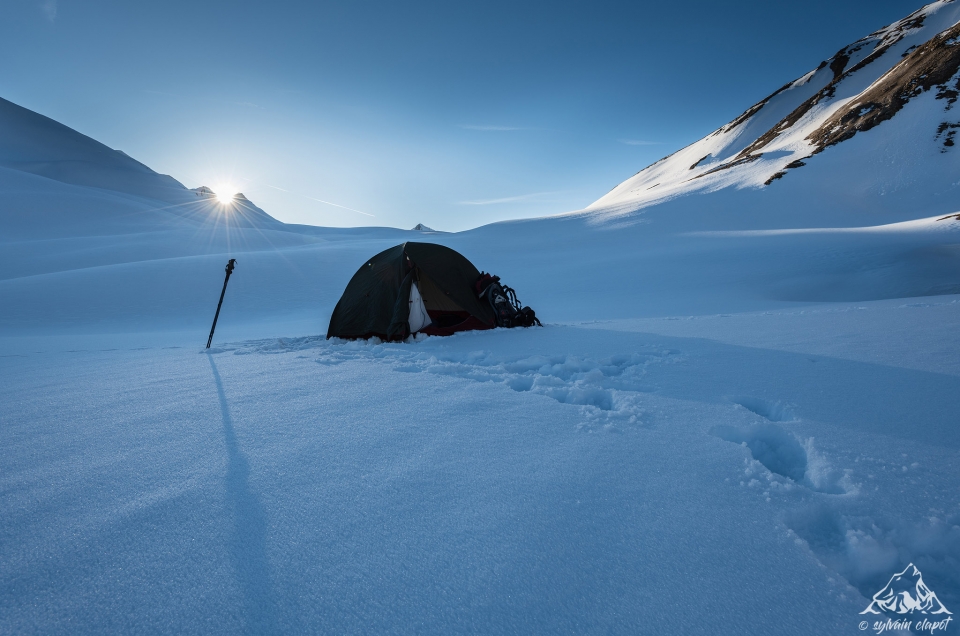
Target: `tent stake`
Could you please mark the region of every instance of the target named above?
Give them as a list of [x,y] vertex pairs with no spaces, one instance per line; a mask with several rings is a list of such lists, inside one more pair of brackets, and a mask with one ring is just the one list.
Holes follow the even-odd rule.
[[229,259],[225,269],[226,274],[225,279],[215,315],[211,329],[206,346],[207,350],[210,348],[223,300],[229,279],[234,269],[236,260],[234,259]]

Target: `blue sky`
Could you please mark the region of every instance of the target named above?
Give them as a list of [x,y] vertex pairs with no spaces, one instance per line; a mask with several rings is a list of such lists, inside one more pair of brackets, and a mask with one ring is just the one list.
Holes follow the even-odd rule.
[[523,3],[232,1],[4,0],[0,5],[0,96],[53,118],[180,180],[187,186],[231,184],[282,221],[334,226],[378,225],[410,227],[419,222],[452,232],[499,220],[580,210],[641,168],[716,129],[783,84],[805,73],[843,46],[910,13],[925,3],[902,0],[811,0],[788,3],[751,0],[668,2],[577,2]]

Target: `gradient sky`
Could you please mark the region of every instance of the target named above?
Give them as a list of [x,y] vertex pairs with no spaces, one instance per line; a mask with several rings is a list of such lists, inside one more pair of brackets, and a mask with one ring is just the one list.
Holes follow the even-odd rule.
[[408,228],[419,222],[453,232],[499,220],[553,214],[582,208],[646,165],[707,134],[851,42],[906,15],[925,3],[911,0],[809,0],[789,3],[764,0],[517,3],[245,1],[3,0],[0,4],[0,96],[59,121],[191,186],[231,183],[280,221],[331,226],[381,225]]

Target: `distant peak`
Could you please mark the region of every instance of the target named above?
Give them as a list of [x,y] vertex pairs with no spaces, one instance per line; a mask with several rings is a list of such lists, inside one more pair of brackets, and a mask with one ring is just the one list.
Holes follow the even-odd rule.
[[[209,187],[205,186],[201,186],[190,190],[198,196],[212,197],[216,197],[217,193]],[[232,199],[238,200],[249,201],[242,192],[237,192],[232,195]]]
[[435,230],[421,223],[419,223],[414,227],[413,226],[412,231],[430,232],[434,232]]

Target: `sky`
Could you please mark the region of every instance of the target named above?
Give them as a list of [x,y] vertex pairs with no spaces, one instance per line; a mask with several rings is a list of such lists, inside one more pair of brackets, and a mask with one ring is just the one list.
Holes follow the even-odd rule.
[[127,154],[190,187],[236,188],[273,216],[285,222],[342,227],[369,225],[409,228],[420,222],[438,230],[458,231],[501,220],[548,215],[581,209],[645,166],[715,130],[787,82],[805,74],[842,47],[914,11],[925,3],[909,0],[808,0],[788,3],[765,0],[590,2],[372,2],[171,0],[144,2],[121,0],[1,0],[0,5],[0,96],[50,117]]

